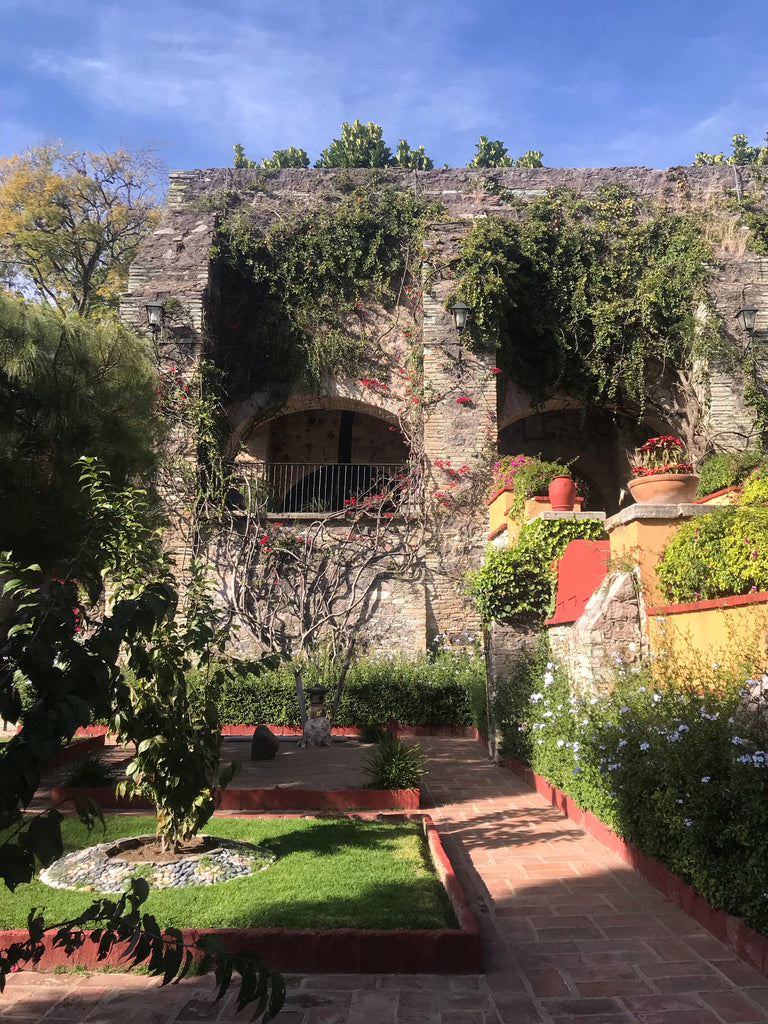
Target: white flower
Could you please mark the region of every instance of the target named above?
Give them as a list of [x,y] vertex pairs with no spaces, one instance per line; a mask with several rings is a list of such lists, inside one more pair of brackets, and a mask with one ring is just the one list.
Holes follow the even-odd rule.
[[641,751],[643,751],[648,750],[650,745],[649,742],[645,741],[641,742],[639,746]]
[[531,695],[530,700],[531,703],[536,703],[543,698],[543,693],[538,692]]
[[709,782],[711,777],[709,776],[705,776],[701,778],[701,782],[703,783],[707,783]]
[[557,742],[558,749],[564,746],[565,745],[565,741],[563,739],[559,739]]

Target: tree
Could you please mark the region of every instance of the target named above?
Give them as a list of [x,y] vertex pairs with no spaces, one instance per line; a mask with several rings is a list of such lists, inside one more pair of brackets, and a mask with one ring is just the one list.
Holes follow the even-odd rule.
[[511,166],[535,168],[544,166],[542,162],[543,155],[541,151],[528,150],[520,157],[514,160],[509,156],[506,148],[501,140],[489,141],[488,136],[482,135],[476,145],[477,152],[473,158],[467,166],[472,167],[507,167]]
[[731,146],[733,151],[731,155],[726,158],[722,151],[716,154],[708,154],[704,152],[697,153],[694,160],[694,165],[716,165],[720,164],[741,165],[751,164],[756,165],[768,165],[768,132],[762,145],[750,146],[746,134],[733,134]]
[[328,148],[323,150],[320,157],[315,163],[315,167],[375,168],[397,166],[427,170],[433,167],[431,159],[427,157],[422,146],[417,150],[411,150],[406,140],[400,140],[397,155],[393,156],[391,150],[383,140],[381,126],[372,122],[365,124],[356,119],[353,123],[343,122],[341,126],[342,131],[340,139],[334,139]]
[[23,154],[0,159],[0,282],[55,305],[62,313],[71,311],[102,317],[116,317],[118,295],[139,248],[160,217],[155,198],[154,165],[145,155],[132,155],[122,149],[112,153],[67,152],[59,143],[35,147]]
[[157,412],[157,385],[154,363],[149,344],[118,324],[99,324],[72,313],[65,316],[45,304],[29,303],[0,291],[0,496],[3,542],[25,565],[34,562],[50,567],[73,559],[81,572],[88,540],[93,541],[94,521],[86,515],[87,501],[81,490],[76,459],[86,451],[99,456],[119,486],[136,479],[148,480],[156,462],[156,449],[163,430]]
[[305,168],[309,166],[309,157],[303,149],[292,147],[285,149],[275,150],[271,158],[262,158],[260,165],[257,161],[248,159],[241,144],[237,143],[234,147],[235,153],[234,164],[235,168],[242,169],[247,168],[254,169],[259,167],[270,170],[276,170],[284,168]]
[[406,140],[402,139],[399,143],[395,161],[396,166],[417,170],[431,170],[434,166],[433,161],[425,154],[424,145],[420,146],[417,150],[411,150]]
[[[61,814],[55,807],[29,819],[23,813],[36,791],[45,764],[94,715],[103,717],[114,710],[113,723],[138,749],[134,770],[146,776],[141,782],[158,800],[158,830],[173,841],[199,829],[213,812],[212,786],[218,763],[219,735],[213,720],[210,687],[190,688],[183,670],[195,666],[205,674],[212,668],[211,658],[220,656],[224,639],[200,571],[196,568],[178,619],[179,597],[167,558],[160,557],[159,532],[146,526],[142,492],[114,488],[107,473],[92,459],[82,459],[83,486],[91,502],[90,514],[102,523],[94,571],[87,579],[92,601],[102,594],[104,568],[115,586],[111,613],[89,618],[89,609],[81,604],[80,587],[70,578],[47,582],[36,567],[24,568],[0,556],[0,578],[15,607],[0,652],[0,715],[24,726],[0,751],[0,881],[12,889],[34,877],[37,860],[46,865],[62,855]],[[238,1009],[257,1000],[256,1012],[271,1020],[284,1001],[284,982],[250,952],[227,952],[209,936],[186,946],[178,929],[161,931],[154,917],[139,911],[149,892],[147,881],[136,877],[118,900],[97,900],[79,917],[47,926],[42,913],[30,913],[29,938],[0,951],[0,993],[7,973],[21,963],[38,962],[47,930],[55,932],[52,941],[72,952],[88,942],[97,942],[101,960],[117,942],[127,943],[123,957],[129,965],[147,961],[151,975],[163,975],[163,985],[187,974],[196,951],[203,954],[202,968],[215,970],[220,999],[228,989],[234,968],[241,976]],[[147,693],[136,695],[137,687],[129,687],[118,661],[123,643]],[[100,813],[94,805],[76,808],[82,821],[92,827]],[[31,706],[22,713],[19,686],[31,693]],[[88,624],[87,634],[79,635],[82,621]],[[97,927],[91,937],[83,930],[90,925]]]
[[489,141],[487,136],[481,135],[476,147],[477,152],[467,166],[472,167],[499,167],[512,166],[513,162],[506,148],[501,140]]

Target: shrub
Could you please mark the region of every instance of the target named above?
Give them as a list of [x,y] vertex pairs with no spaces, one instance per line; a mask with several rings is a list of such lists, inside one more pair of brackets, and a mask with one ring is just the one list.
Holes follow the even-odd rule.
[[409,789],[418,786],[419,778],[426,774],[423,756],[417,744],[409,744],[393,737],[385,736],[366,757],[363,767],[363,772],[370,779],[367,788],[382,789]]
[[70,763],[63,776],[63,786],[68,787],[105,787],[116,783],[116,773],[109,765],[105,763],[101,755],[95,752],[88,752]]
[[605,539],[606,533],[600,520],[573,520],[567,519],[545,520],[539,518],[522,527],[518,543],[512,549],[487,548],[483,566],[467,575],[468,586],[483,622],[506,622],[517,616],[532,614],[540,620],[552,611],[555,595],[555,574],[551,567],[553,561],[560,558],[571,539]]
[[704,600],[717,597],[744,594],[768,588],[768,478],[762,478],[761,469],[756,469],[748,478],[737,505],[719,508],[685,523],[675,534],[666,547],[656,568],[658,580],[666,598],[675,602]]
[[[360,658],[350,667],[336,722],[340,726],[384,725],[391,717],[404,725],[478,725],[485,729],[484,693],[485,689],[485,672],[483,658],[473,652],[441,652],[434,656]],[[299,726],[300,716],[292,665],[287,665],[259,676],[224,681],[218,696],[219,717],[222,724],[267,724]]]
[[514,496],[508,514],[510,518],[521,521],[526,500],[533,497],[547,495],[550,482],[558,475],[572,475],[569,468],[572,461],[565,463],[544,460],[539,456],[516,455],[504,457],[495,464],[493,472],[493,492],[505,487],[512,489]]
[[716,453],[708,456],[702,460],[697,470],[700,480],[697,492],[697,497],[704,497],[715,492],[741,483],[748,477],[752,470],[760,464],[763,458],[762,454],[754,449],[746,449],[745,451]]

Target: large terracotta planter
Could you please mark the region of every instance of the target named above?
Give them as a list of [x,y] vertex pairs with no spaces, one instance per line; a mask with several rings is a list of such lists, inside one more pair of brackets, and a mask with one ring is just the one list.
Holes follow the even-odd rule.
[[699,481],[698,475],[692,474],[678,474],[666,473],[634,478],[628,482],[629,491],[636,502],[641,503],[672,504],[687,503],[692,501],[695,497]]
[[576,484],[570,476],[566,475],[559,475],[554,477],[549,486],[548,493],[549,502],[553,511],[572,511],[576,502],[577,490]]

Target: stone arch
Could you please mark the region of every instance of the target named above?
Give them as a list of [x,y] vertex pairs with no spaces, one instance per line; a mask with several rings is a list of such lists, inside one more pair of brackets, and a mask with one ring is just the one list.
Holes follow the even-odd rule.
[[236,410],[243,418],[234,421],[239,452],[234,460],[245,475],[260,481],[261,492],[268,494],[272,510],[281,513],[335,511],[352,498],[359,498],[387,486],[389,481],[400,478],[411,453],[390,400],[379,394],[380,389],[359,385],[321,394],[295,393],[279,406],[263,407],[260,415],[248,407]]

